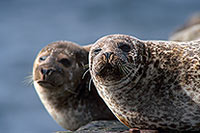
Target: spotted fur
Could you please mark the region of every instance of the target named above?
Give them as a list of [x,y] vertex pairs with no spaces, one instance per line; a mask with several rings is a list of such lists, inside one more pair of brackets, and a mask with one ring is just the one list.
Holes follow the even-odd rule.
[[[200,41],[183,42],[161,41],[143,41],[130,36],[117,34],[118,35],[112,35],[106,36],[98,40],[92,47],[89,54],[89,65],[92,78],[100,96],[101,96],[111,110],[120,121],[130,128],[151,129],[176,130],[181,131],[193,131],[200,130]],[[128,71],[127,75],[120,71],[119,66],[120,62]],[[124,50],[119,46],[123,43],[126,47],[130,46],[130,50]],[[104,56],[112,54],[112,57]]]

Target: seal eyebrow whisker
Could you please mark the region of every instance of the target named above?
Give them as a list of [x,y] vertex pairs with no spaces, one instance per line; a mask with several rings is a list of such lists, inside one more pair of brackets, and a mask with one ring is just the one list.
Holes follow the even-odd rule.
[[82,79],[84,79],[86,75],[89,71],[89,67],[83,74]]

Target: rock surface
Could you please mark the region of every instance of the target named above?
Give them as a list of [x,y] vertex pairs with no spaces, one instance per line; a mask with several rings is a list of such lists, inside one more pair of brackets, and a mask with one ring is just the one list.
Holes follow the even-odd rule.
[[[87,132],[94,133],[104,133],[108,132],[106,133],[110,132],[114,133],[123,132],[129,132],[129,131],[128,127],[124,126],[123,124],[118,121],[114,120],[116,121],[94,121],[78,129],[77,131],[73,132],[74,133],[89,133]],[[69,133],[72,131],[57,131],[59,132],[55,132],[58,133]]]

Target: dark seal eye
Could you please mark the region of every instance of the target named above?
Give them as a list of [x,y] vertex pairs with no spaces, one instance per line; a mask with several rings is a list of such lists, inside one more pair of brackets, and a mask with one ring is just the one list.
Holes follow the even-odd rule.
[[45,61],[47,57],[48,56],[43,56],[38,59],[41,61]]
[[94,50],[94,53],[97,54],[103,49],[100,48],[98,48]]
[[64,58],[59,61],[59,62],[66,67],[68,67],[72,64],[71,63],[68,59]]
[[128,44],[122,43],[120,43],[118,47],[120,49],[125,52],[129,52],[131,49],[131,48]]

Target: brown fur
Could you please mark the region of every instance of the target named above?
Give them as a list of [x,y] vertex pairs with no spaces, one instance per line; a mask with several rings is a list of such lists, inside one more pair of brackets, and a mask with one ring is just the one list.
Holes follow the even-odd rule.
[[97,93],[95,88],[92,84],[90,92],[89,89],[89,84],[90,76],[88,72],[82,80],[83,74],[87,69],[85,67],[88,63],[88,53],[89,47],[86,49],[74,43],[66,41],[59,41],[50,44],[43,48],[38,55],[35,60],[33,70],[33,75],[34,85],[37,92],[42,102],[47,110],[50,114],[56,121],[60,125],[64,128],[70,130],[75,130],[91,121],[96,120],[108,120],[115,119],[114,115],[110,111],[102,100]]

